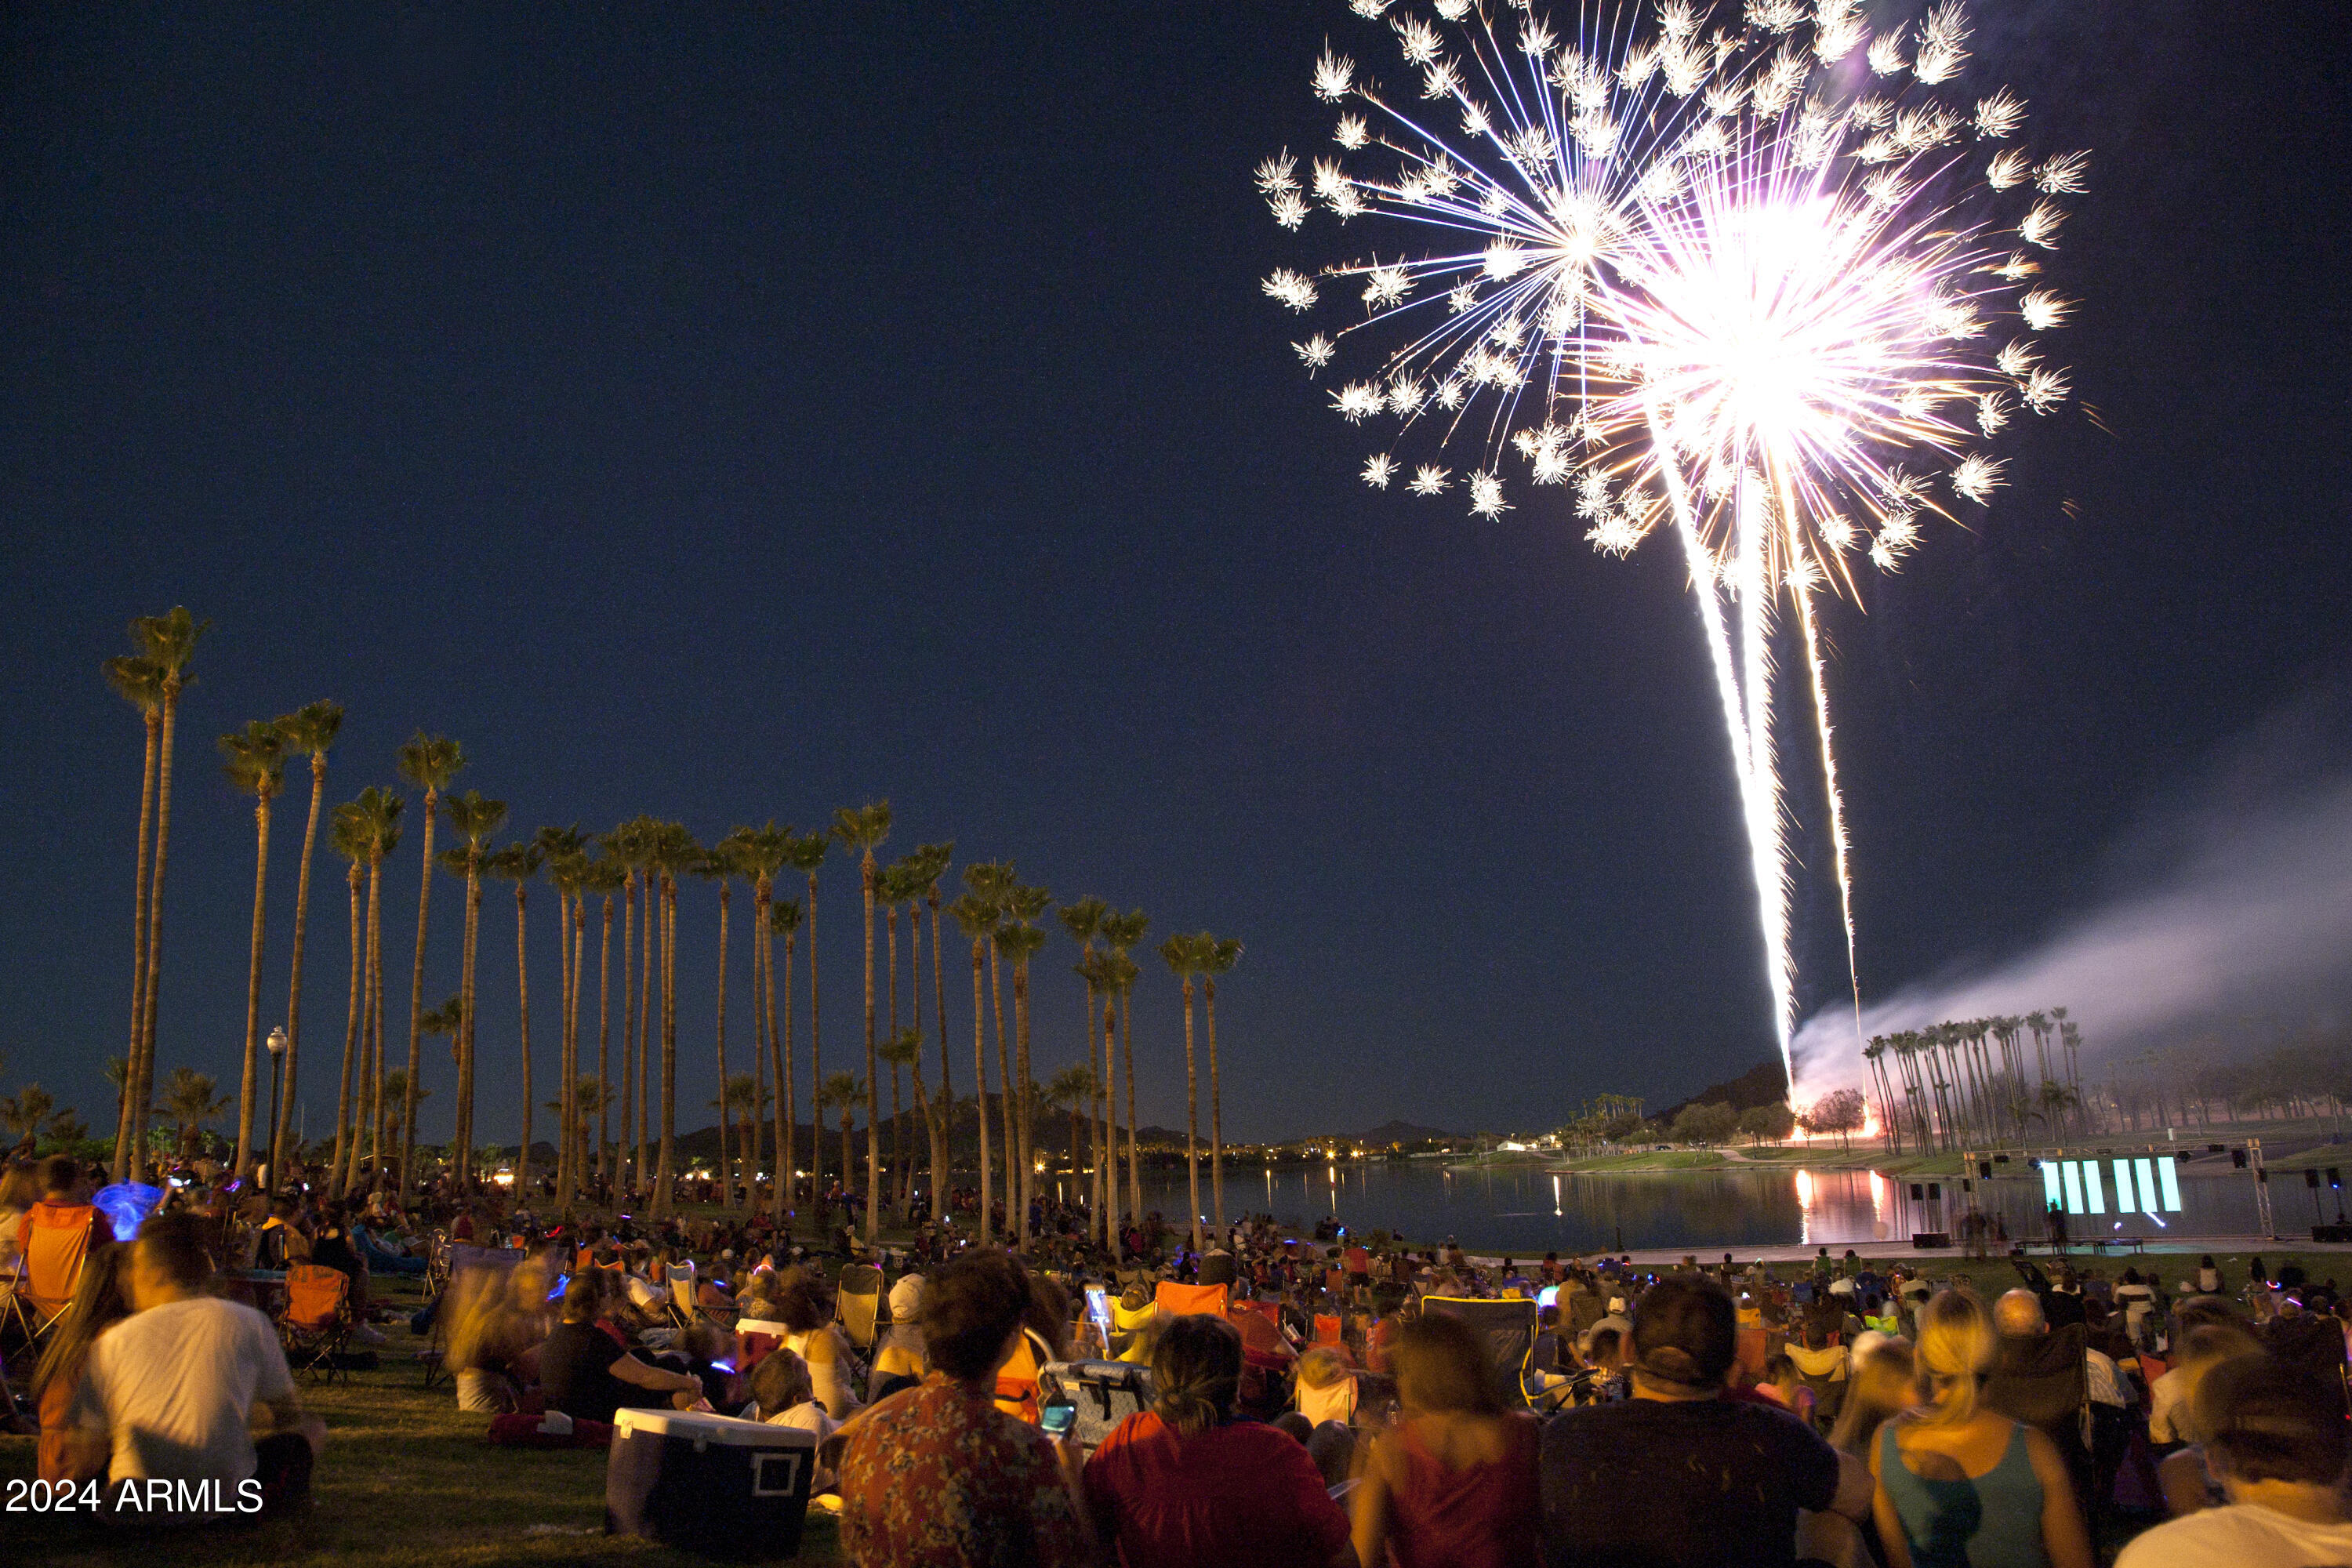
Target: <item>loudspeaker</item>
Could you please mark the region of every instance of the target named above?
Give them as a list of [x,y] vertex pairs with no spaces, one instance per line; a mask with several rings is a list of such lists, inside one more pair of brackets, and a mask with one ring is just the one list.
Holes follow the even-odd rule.
[[1927,1184],[1927,1197],[1929,1201],[1941,1202],[1940,1184],[1932,1182]]
[[1980,1179],[1990,1179],[1993,1176],[1992,1163],[1989,1160],[1980,1160],[1978,1163],[1978,1174]]
[[2243,1148],[2230,1150],[2231,1163],[2233,1168],[2242,1170],[2246,1168],[2248,1163],[2247,1152]]
[[1922,1184],[1917,1183],[1909,1184],[1909,1196],[1913,1202],[1925,1202],[1925,1192]]
[[2305,1185],[2309,1188],[2315,1190],[2319,1186],[2319,1172],[2315,1168],[2305,1170]]
[[1949,1248],[1952,1245],[1948,1232],[1919,1232],[1913,1234],[1912,1243],[1916,1249],[1923,1250]]
[[2312,1237],[2315,1242],[2334,1243],[2352,1242],[2352,1225],[2315,1225],[2311,1229]]

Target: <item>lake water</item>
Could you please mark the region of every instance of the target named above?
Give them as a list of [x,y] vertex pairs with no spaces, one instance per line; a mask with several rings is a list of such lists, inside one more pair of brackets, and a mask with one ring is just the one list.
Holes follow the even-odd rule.
[[[1906,1239],[1916,1230],[1952,1229],[1964,1207],[1956,1182],[1943,1180],[1943,1201],[1912,1200],[1909,1181],[1865,1172],[1757,1167],[1666,1173],[1554,1174],[1531,1168],[1450,1172],[1431,1163],[1347,1162],[1318,1169],[1275,1171],[1226,1168],[1226,1213],[1272,1212],[1279,1221],[1307,1228],[1328,1214],[1356,1230],[1386,1229],[1421,1246],[1456,1237],[1465,1245],[1524,1256],[1609,1249],[1725,1249]],[[2114,1214],[2112,1186],[2105,1194],[2109,1213],[2071,1219],[2070,1234],[2080,1241],[2100,1233],[2161,1237],[2258,1234],[2252,1179],[2242,1173],[2179,1176],[2180,1211],[2168,1214]],[[1979,1183],[1979,1202],[2004,1215],[2011,1236],[2042,1236],[2042,1184],[2024,1174]],[[2314,1218],[2312,1194],[2294,1173],[2281,1173],[2271,1190],[2280,1234],[2304,1233]],[[1185,1212],[1185,1181],[1147,1177],[1145,1202],[1172,1218]],[[2326,1221],[2335,1219],[2335,1194],[2321,1188]],[[1208,1203],[1208,1174],[1203,1162],[1202,1197]]]

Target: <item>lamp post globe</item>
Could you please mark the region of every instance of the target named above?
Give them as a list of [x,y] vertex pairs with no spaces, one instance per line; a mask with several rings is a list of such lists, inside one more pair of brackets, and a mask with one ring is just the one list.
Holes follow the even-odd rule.
[[272,1029],[266,1041],[272,1065],[272,1090],[270,1107],[267,1186],[275,1186],[279,1179],[279,1107],[282,1063],[289,1043],[287,1032],[281,1026]]

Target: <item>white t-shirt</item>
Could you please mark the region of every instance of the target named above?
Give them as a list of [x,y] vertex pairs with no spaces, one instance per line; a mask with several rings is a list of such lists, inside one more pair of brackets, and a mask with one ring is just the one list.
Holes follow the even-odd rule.
[[2305,1522],[2260,1506],[2242,1503],[2202,1510],[2151,1529],[2125,1546],[2115,1568],[2333,1568],[2352,1562],[2352,1523],[2319,1524]]
[[295,1393],[283,1352],[268,1321],[253,1309],[235,1302],[202,1297],[151,1307],[119,1323],[95,1342],[72,1408],[75,1426],[112,1435],[111,1479],[219,1480],[231,1489],[255,1473],[256,1455],[248,1421],[256,1402],[287,1399]]
[[2151,1442],[2161,1444],[2186,1441],[2190,1434],[2182,1429],[2180,1418],[2185,1415],[2187,1381],[2180,1369],[2176,1367],[2166,1372],[2150,1387],[2149,1436]]

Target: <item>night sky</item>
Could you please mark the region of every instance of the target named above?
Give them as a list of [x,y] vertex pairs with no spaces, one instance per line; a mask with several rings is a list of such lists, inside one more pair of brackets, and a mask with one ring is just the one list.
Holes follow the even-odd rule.
[[[1018,6],[12,5],[0,15],[0,635],[8,897],[0,900],[0,1088],[33,1078],[105,1124],[100,1064],[126,1042],[141,723],[99,679],[130,617],[182,604],[213,621],[183,713],[158,1071],[193,1063],[234,1089],[243,1031],[252,816],[215,767],[213,736],[323,696],[348,706],[329,800],[392,780],[394,747],[419,727],[457,737],[519,827],[660,814],[701,835],[888,797],[895,852],[945,838],[1069,897],[1091,893],[1248,944],[1219,1002],[1229,1134],[1361,1128],[1396,1115],[1459,1131],[1543,1127],[1601,1090],[1669,1100],[1763,1059],[1772,1045],[1733,789],[1696,617],[1671,551],[1597,557],[1559,493],[1527,490],[1499,523],[1356,480],[1373,438],[1340,424],[1286,346],[1299,329],[1255,287],[1265,272],[1384,239],[1277,231],[1248,182],[1258,157],[1327,145],[1307,66],[1325,37],[1385,62],[1392,47],[1340,6]],[[2085,307],[2061,340],[2081,401],[2006,443],[2013,483],[1974,531],[1937,527],[1903,574],[1830,616],[1868,990],[2018,947],[2090,899],[2117,835],[2266,716],[2346,675],[2347,40],[2340,6],[2083,4],[1980,5],[1972,80],[2027,97],[2037,147],[2095,152],[2053,275]],[[330,1125],[347,968],[341,867],[322,847],[314,882],[303,1093],[312,1134]],[[489,896],[480,967],[484,1131],[514,1136],[512,904]],[[680,1128],[706,1124],[716,896],[681,892]],[[828,1066],[856,1038],[856,875],[836,861],[820,896]],[[1153,958],[1138,995],[1145,1120],[1181,1125],[1182,1056],[1174,984]],[[385,893],[392,1048],[404,1057],[417,850],[413,819]],[[278,810],[264,1024],[281,1015],[304,774]],[[1040,1068],[1076,1057],[1079,989],[1059,935],[1038,969]],[[1844,985],[1833,902],[1816,886],[1801,913],[1807,1011]],[[533,902],[540,1085],[554,1082],[554,900]],[[436,893],[427,1002],[456,989],[459,885]],[[451,1075],[428,1053],[427,1136],[446,1126]],[[950,968],[951,1019],[971,1089],[963,970]]]

